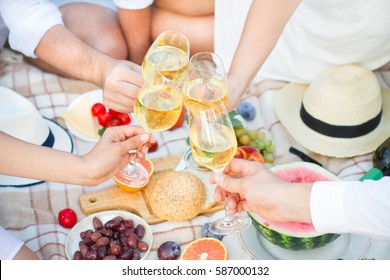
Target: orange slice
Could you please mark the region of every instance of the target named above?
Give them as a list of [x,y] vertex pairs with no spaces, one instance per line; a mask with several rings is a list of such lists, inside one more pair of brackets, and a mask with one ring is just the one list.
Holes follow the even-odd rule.
[[227,250],[223,243],[219,239],[206,237],[205,238],[201,238],[194,241],[188,244],[181,255],[181,260],[227,260],[228,258]]
[[154,166],[152,161],[146,158],[142,158],[138,163],[142,165],[148,172],[149,176],[149,180],[142,186],[132,186],[121,182],[120,179],[115,176],[113,178],[118,187],[125,191],[130,192],[134,192],[139,190],[146,186],[150,180],[150,179],[154,173]]

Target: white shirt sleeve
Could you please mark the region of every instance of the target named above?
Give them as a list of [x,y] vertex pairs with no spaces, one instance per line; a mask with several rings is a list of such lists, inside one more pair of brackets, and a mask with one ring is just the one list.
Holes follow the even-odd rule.
[[149,6],[155,1],[153,0],[113,0],[114,4],[118,7],[123,9],[127,9],[136,10],[144,9]]
[[32,0],[28,1],[22,0],[0,0],[0,12],[5,24],[9,30],[9,43],[12,49],[16,50],[29,57],[36,58],[35,49],[46,32],[52,27],[56,25],[63,25],[62,15],[57,6],[46,0]]
[[1,247],[0,254],[0,260],[9,260],[13,259],[20,249],[24,243],[25,242],[23,242],[12,235],[7,231],[4,228],[0,227],[0,249]]
[[371,237],[375,239],[385,239],[390,240],[390,177],[384,177],[379,181],[367,180],[362,182],[358,181],[344,181],[318,182],[314,183],[311,195],[310,208],[311,206],[311,216],[314,227],[321,232],[348,233],[363,234]]

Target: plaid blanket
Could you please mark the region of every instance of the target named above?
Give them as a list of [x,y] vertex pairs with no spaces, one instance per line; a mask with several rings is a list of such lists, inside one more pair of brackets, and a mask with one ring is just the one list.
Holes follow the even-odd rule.
[[[105,189],[110,187],[115,183],[110,180],[96,187],[70,185],[47,182],[28,188],[0,188],[0,225],[25,242],[42,259],[66,259],[64,247],[66,237],[69,230],[62,227],[58,224],[57,217],[59,211],[64,208],[69,207],[75,210],[79,220],[85,216],[80,207],[79,200],[80,195]],[[22,56],[6,48],[0,55],[0,85],[10,88],[23,95],[34,103],[43,116],[54,120],[65,127],[59,116],[65,111],[70,103],[81,94],[97,88],[86,82],[68,79],[43,72],[35,67],[23,61]],[[346,180],[354,180],[359,178],[372,167],[372,154],[346,159],[338,159],[326,157],[309,152],[292,140],[278,119],[273,108],[273,99],[277,90],[284,86],[284,83],[273,81],[260,81],[251,85],[242,98],[255,106],[257,113],[255,120],[246,123],[248,128],[266,132],[276,147],[274,164],[301,160],[287,151],[292,146],[296,147],[323,164],[324,167]],[[151,253],[148,259],[157,259],[156,252],[160,244],[169,240],[174,241],[183,246],[197,238],[201,237],[201,229],[204,222],[214,220],[222,216],[223,211],[212,214],[199,216],[189,221],[177,223],[165,222],[151,226],[154,236]],[[185,125],[177,130],[154,134],[160,143],[158,151],[147,156],[155,158],[173,155],[182,155],[187,148],[185,141],[188,135],[188,129]],[[251,259],[240,243],[238,235],[234,234],[224,237],[223,241],[228,250],[230,259]],[[367,257],[390,258],[390,242],[379,242],[375,245],[373,241]],[[93,147],[93,143],[89,143],[72,136],[75,148],[74,153],[79,154],[85,154]],[[382,85],[386,87],[390,87],[390,72],[384,71],[377,71],[377,76]]]

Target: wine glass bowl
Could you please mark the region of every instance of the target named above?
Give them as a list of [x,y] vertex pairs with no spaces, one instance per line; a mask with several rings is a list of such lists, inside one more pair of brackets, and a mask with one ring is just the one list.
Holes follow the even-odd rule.
[[221,103],[217,103],[212,107],[206,108],[196,111],[192,110],[189,114],[190,140],[190,146],[192,155],[197,163],[210,169],[217,172],[222,172],[225,166],[229,163],[236,153],[237,147],[236,137],[228,114],[223,104]]
[[149,132],[156,131],[163,131],[169,129],[176,123],[180,116],[183,105],[183,95],[180,88],[180,85],[176,82],[166,79],[164,75],[158,70],[153,70],[144,85],[140,91],[134,106],[134,111],[136,118],[142,127]]
[[174,80],[180,80],[180,77],[186,72],[189,59],[190,49],[190,45],[186,36],[177,31],[169,30],[160,34],[152,44],[145,56],[142,65],[142,74],[145,80],[151,74],[154,69],[159,70],[167,79]]
[[189,74],[188,81],[185,92],[185,105],[190,110],[194,109],[195,110],[200,109],[203,107],[211,107],[215,102],[222,101],[226,106],[228,102],[228,97],[227,78],[222,59],[217,55],[211,52],[202,52],[193,55],[190,60],[188,72]]

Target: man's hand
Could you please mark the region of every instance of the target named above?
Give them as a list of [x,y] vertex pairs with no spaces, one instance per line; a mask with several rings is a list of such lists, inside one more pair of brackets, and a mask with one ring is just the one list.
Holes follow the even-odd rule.
[[128,61],[122,61],[115,60],[111,64],[104,72],[103,83],[102,87],[104,92],[104,102],[106,106],[118,112],[127,113],[133,112],[134,104],[140,89],[144,83],[141,72],[141,67],[138,65]]

